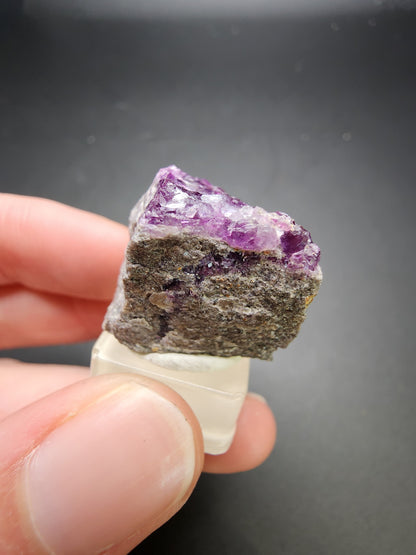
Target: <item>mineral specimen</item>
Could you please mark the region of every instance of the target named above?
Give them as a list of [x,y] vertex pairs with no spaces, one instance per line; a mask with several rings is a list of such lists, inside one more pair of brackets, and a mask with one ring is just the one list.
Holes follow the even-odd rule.
[[114,299],[107,312],[103,327],[131,349],[140,353],[157,352],[175,352],[221,356],[240,356],[270,359],[275,348],[284,347],[296,336],[305,317],[305,309],[318,291],[322,275],[319,264],[320,250],[307,231],[282,212],[267,213],[263,208],[249,206],[205,180],[189,176],[174,165],[159,170],[151,186],[133,209],[130,216],[130,239]]

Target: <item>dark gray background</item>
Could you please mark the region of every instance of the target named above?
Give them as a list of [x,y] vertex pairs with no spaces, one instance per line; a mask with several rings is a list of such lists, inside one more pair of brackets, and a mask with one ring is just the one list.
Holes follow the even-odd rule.
[[[142,544],[136,553],[335,555],[405,555],[416,554],[416,421],[414,352],[415,270],[414,237],[415,173],[416,13],[411,2],[377,2],[365,2],[366,10],[276,11],[246,18],[237,14],[176,17],[145,13],[134,17],[98,16],[78,10],[64,15],[33,7],[15,21],[2,19],[0,55],[0,190],[49,197],[125,222],[131,206],[145,190],[159,167],[172,163],[224,187],[247,202],[287,212],[308,229],[322,249],[324,283],[298,338],[285,350],[277,351],[273,363],[253,361],[251,388],[267,397],[280,425],[277,445],[269,460],[260,469],[234,476],[203,476],[189,503],[175,518]],[[5,352],[25,360],[89,364],[90,344]]]

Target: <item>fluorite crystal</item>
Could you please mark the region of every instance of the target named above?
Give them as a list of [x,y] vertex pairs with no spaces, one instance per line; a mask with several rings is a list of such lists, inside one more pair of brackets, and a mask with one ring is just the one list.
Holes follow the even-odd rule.
[[149,189],[133,209],[130,216],[130,238],[115,297],[107,312],[104,328],[114,334],[118,340],[137,352],[177,352],[223,356],[237,355],[270,359],[276,347],[285,347],[296,335],[305,316],[305,308],[317,292],[322,276],[319,265],[320,251],[308,232],[283,212],[268,213],[263,208],[249,206],[203,179],[191,177],[174,165],[159,170]]

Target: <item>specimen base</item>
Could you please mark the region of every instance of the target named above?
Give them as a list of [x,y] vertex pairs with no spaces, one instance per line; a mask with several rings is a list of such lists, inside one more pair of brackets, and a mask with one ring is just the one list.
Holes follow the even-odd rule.
[[139,374],[154,379],[167,385],[178,393],[190,405],[200,424],[204,440],[204,451],[209,454],[220,454],[225,452],[231,444],[236,430],[236,424],[248,387],[250,358],[240,357],[216,357],[205,355],[192,355],[176,353],[154,353],[142,355],[135,352],[123,345],[110,333],[103,331],[92,349],[91,368],[92,375],[129,372]]

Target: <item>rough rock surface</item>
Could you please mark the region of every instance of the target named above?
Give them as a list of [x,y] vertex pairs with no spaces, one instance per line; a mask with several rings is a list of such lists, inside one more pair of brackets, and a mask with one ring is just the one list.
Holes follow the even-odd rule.
[[159,170],[150,188],[133,209],[130,218],[130,239],[115,296],[107,312],[103,328],[114,334],[119,341],[138,353],[157,352],[176,352],[222,356],[242,356],[270,359],[275,348],[284,347],[296,336],[305,317],[305,310],[319,288],[322,275],[319,265],[320,252],[305,229],[298,225],[286,214],[279,212],[269,213],[258,207],[250,207],[204,180],[191,177],[174,166]]

